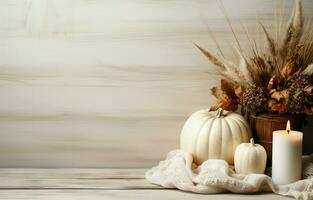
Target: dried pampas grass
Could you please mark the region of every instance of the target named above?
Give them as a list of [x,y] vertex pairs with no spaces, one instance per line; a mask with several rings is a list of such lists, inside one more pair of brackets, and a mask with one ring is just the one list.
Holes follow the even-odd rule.
[[277,50],[276,49],[276,45],[274,40],[270,35],[262,23],[260,23],[261,26],[265,36],[269,52],[271,53],[272,57],[276,57]]
[[[248,87],[253,85],[263,87],[275,75],[281,76],[287,80],[294,73],[304,71],[309,74],[310,69],[306,69],[313,61],[313,19],[306,29],[304,27],[304,18],[303,13],[302,0],[295,0],[295,6],[292,14],[290,18],[285,32],[282,31],[282,26],[284,19],[283,11],[279,12],[282,14],[276,16],[276,40],[261,22],[258,21],[259,26],[264,35],[265,42],[267,46],[263,53],[262,44],[258,43],[250,34],[247,28],[242,24],[243,29],[247,38],[251,50],[248,54],[244,51],[230,19],[223,4],[222,0],[220,0],[222,10],[229,26],[237,47],[235,52],[238,62],[239,63],[234,64],[226,59],[223,52],[214,36],[212,37],[219,51],[221,56],[212,53],[196,44],[195,45],[208,59],[212,63],[216,66],[218,70],[225,78],[238,85]],[[213,35],[210,30],[210,35],[213,36]]]
[[249,85],[253,85],[253,81],[252,76],[251,74],[254,72],[252,72],[250,64],[244,56],[238,49],[237,52],[237,53],[240,58],[239,64],[238,65],[239,71],[241,71],[245,82]]
[[214,54],[204,49],[198,45],[194,43],[194,44],[210,61],[216,66],[219,73],[224,76],[231,81],[236,83],[243,84],[244,84],[243,75],[237,70],[235,65],[228,61],[224,58],[217,55],[212,55]]

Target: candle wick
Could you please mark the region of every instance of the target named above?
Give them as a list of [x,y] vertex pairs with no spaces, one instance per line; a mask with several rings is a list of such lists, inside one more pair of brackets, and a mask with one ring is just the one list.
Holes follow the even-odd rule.
[[290,132],[290,130],[287,130],[288,135]]

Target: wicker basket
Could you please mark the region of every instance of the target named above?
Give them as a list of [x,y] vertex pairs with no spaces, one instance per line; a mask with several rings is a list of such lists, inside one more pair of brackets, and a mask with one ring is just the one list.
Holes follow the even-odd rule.
[[273,131],[278,130],[285,130],[287,121],[290,120],[292,130],[294,130],[301,131],[304,121],[304,116],[302,115],[291,115],[269,114],[259,114],[257,115],[250,115],[249,119],[251,128],[252,128],[253,134],[254,140],[255,138],[256,143],[261,144],[265,149],[267,153],[267,166],[271,166],[272,158],[272,141]]

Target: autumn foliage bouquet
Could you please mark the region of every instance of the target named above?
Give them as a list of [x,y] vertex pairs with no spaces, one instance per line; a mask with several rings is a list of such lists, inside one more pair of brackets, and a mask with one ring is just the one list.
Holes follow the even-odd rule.
[[266,45],[266,49],[262,51],[260,46],[252,38],[246,30],[247,39],[250,44],[251,50],[247,52],[241,47],[231,23],[227,17],[228,22],[236,40],[237,48],[238,63],[236,64],[226,59],[217,42],[220,53],[214,54],[195,44],[198,49],[207,57],[209,61],[215,65],[219,73],[225,78],[221,80],[221,88],[213,87],[211,90],[213,95],[217,98],[217,102],[210,109],[215,110],[220,107],[226,110],[235,111],[240,104],[244,112],[253,113],[275,113],[298,114],[304,114],[313,115],[313,25],[312,21],[308,24],[304,25],[304,20],[301,0],[295,0],[295,7],[292,15],[287,25],[285,33],[281,31],[282,22],[276,29],[276,39],[260,22],[260,27],[264,35]]

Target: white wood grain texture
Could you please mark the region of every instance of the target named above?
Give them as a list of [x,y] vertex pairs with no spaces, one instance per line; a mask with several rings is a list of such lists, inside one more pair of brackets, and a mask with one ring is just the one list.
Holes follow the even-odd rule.
[[5,189],[101,189],[105,190],[144,189],[157,189],[161,187],[151,184],[144,179],[144,174],[147,169],[74,169],[70,168],[66,169],[58,168],[60,169],[22,169],[24,168],[16,169],[10,169],[2,168],[0,171],[0,190]]
[[[193,46],[192,41],[199,43],[211,49],[216,48],[208,36],[207,23],[231,58],[230,47],[234,43],[229,29],[216,0],[175,0],[171,1],[137,0],[126,1],[118,0],[2,0],[0,6],[0,167],[124,167],[139,166],[146,167],[155,164],[170,150],[178,147],[178,139],[181,128],[188,115],[197,110],[208,106],[214,99],[210,94],[209,88],[218,83],[219,78],[213,68]],[[253,35],[258,38],[255,20],[257,14],[267,27],[274,22],[276,0],[240,0],[223,2],[234,21],[241,21],[247,25]],[[304,0],[306,15],[312,15],[313,1]],[[293,2],[288,0],[285,4],[285,12],[290,13]],[[240,38],[244,38],[243,32],[237,31]],[[239,23],[233,23],[238,31]]]
[[273,194],[240,195],[238,194],[217,194],[207,195],[193,194],[179,191],[175,190],[161,190],[0,190],[0,198],[8,200],[18,199],[41,200],[43,199],[48,200],[67,200],[71,199],[80,200],[148,200],[161,200],[159,199],[176,200],[178,199],[183,200],[191,200],[189,199],[206,200],[210,199],[219,200],[262,200],[266,199],[275,200],[290,200],[291,198],[281,196]]
[[144,179],[144,172],[148,169],[60,169],[25,169],[21,168],[17,169],[7,168],[9,169],[2,168],[0,171],[0,199],[56,199],[60,200],[65,199],[122,199],[160,199],[164,198],[169,199],[205,199],[210,198],[227,200],[228,199],[260,199],[269,198],[277,200],[288,198],[272,194],[242,195],[234,194],[204,195],[195,194],[174,190],[169,190],[151,184]]

